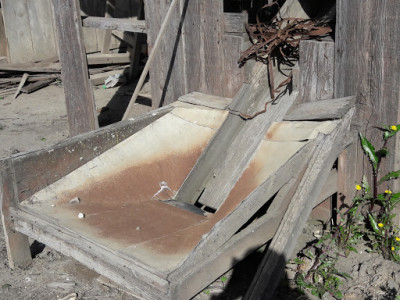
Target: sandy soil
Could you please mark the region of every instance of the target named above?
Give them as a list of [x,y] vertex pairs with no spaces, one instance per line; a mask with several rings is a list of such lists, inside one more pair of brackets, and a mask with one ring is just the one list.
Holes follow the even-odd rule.
[[[76,299],[72,296],[65,297],[72,293],[77,293],[77,299],[137,299],[117,287],[99,281],[99,275],[83,266],[71,258],[62,255],[43,245],[33,241],[32,250],[36,255],[30,268],[11,270],[8,265],[3,231],[0,227],[0,299],[63,299]],[[19,152],[29,151],[53,144],[68,137],[68,125],[62,85],[55,84],[29,95],[21,94],[15,101],[11,95],[0,100],[0,157],[6,157]],[[400,281],[400,265],[386,261],[376,255],[366,253],[362,248],[357,256],[354,252],[350,258],[343,258],[339,263],[339,270],[349,273],[353,278],[344,285],[344,299],[350,300],[365,299],[396,299]],[[239,264],[195,297],[196,300],[221,299],[241,299],[250,283],[262,256],[262,251],[258,251],[245,261]],[[117,121],[129,101],[134,85],[129,86],[107,89],[95,88],[96,107],[100,114],[99,122],[102,126]],[[275,299],[314,299],[311,295],[303,295],[298,292],[290,279],[290,269],[287,270],[288,277],[283,280],[275,295]],[[310,222],[304,230],[297,247],[299,251],[313,236],[314,232],[319,230],[317,223]],[[135,114],[141,114],[150,110],[148,98],[141,98],[136,106]],[[329,295],[324,299],[333,299]],[[145,89],[144,94],[149,93]]]

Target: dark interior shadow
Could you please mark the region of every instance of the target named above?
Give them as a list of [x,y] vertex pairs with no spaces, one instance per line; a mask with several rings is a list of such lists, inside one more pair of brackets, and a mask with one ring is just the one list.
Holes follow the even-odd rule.
[[[111,15],[116,18],[127,18],[137,16],[140,5],[138,0],[110,0],[109,13],[111,9]],[[105,17],[107,0],[80,0],[80,7],[83,13],[89,16]],[[112,9],[114,5],[115,9]]]
[[[253,249],[248,252],[246,258],[240,261],[234,260],[232,264],[234,266],[230,272],[231,275],[226,284],[220,284],[216,283],[212,284],[201,293],[211,293],[210,300],[225,300],[242,299],[246,294],[254,278],[266,252],[263,248],[257,249]],[[276,300],[289,300],[296,299],[301,296],[303,300],[309,299],[293,286],[287,277],[284,269],[285,261],[282,255],[276,255],[280,265],[283,266],[275,275],[281,277],[278,285],[273,295],[265,295],[262,299],[269,300],[267,299]]]

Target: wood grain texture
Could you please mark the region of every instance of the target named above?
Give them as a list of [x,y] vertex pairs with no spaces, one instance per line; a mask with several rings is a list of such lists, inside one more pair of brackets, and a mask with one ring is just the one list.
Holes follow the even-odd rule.
[[220,221],[206,234],[202,238],[198,244],[181,266],[169,275],[169,280],[177,280],[182,277],[198,264],[205,259],[226,242],[268,201],[276,193],[286,184],[291,180],[299,176],[301,172],[307,164],[310,159],[316,143],[312,142],[305,146],[286,162],[271,176],[256,189],[236,207],[234,211]]
[[[187,0],[180,0],[180,3],[175,8],[171,17],[171,21],[166,24],[166,30],[160,45],[160,51],[156,53],[150,70],[152,102],[152,106],[156,108],[174,102],[182,95],[186,94],[186,85],[185,81],[186,75],[183,63],[183,55],[181,29],[181,23],[185,17],[185,12]],[[148,41],[149,51],[151,52],[162,23],[168,10],[171,1],[146,1],[145,6],[145,15],[152,18],[146,18],[146,26],[148,34]],[[182,10],[184,13],[182,16]]]
[[86,133],[66,140],[55,145],[35,151],[14,156],[12,160],[16,179],[16,191],[19,201],[23,201],[46,186],[56,181],[87,162],[114,146],[159,118],[171,110],[172,108],[167,106],[157,111],[153,111],[141,117],[117,123],[95,131]]
[[145,20],[129,19],[105,18],[99,17],[88,17],[83,20],[83,26],[102,29],[107,29],[125,31],[141,33],[146,33]]
[[300,41],[299,52],[300,84],[299,98],[297,99],[297,103],[313,102],[314,101],[334,98],[334,42],[330,40],[317,41],[313,40]]
[[8,259],[9,266],[13,269],[17,267],[26,267],[30,265],[32,260],[30,252],[30,246],[28,237],[16,231],[10,215],[10,208],[18,206],[14,182],[14,176],[10,160],[0,160],[0,189],[1,219],[3,227]]
[[98,127],[95,109],[93,92],[88,73],[86,53],[83,43],[83,38],[82,28],[80,22],[80,13],[79,2],[76,0],[66,2],[59,0],[53,0],[55,21],[57,29],[58,43],[60,50],[60,60],[62,67],[62,76],[68,116],[69,130],[71,136],[96,129]]
[[200,105],[212,108],[220,109],[224,110],[228,108],[229,105],[231,104],[232,100],[231,98],[221,97],[213,95],[209,95],[197,92],[192,92],[192,93],[185,95],[181,96],[178,100],[182,102],[191,103],[191,104]]
[[30,27],[25,30],[29,30],[31,35],[33,51],[34,51],[34,60],[37,61],[49,58],[57,55],[57,47],[55,33],[53,23],[53,19],[50,0],[36,0],[34,1],[26,1],[26,5],[28,14],[29,26]]
[[[3,11],[0,7],[0,57],[8,57],[8,46],[6,34],[4,25],[3,12]],[[8,60],[7,61],[8,63]]]
[[342,122],[330,135],[324,136],[320,136],[316,140],[317,146],[309,165],[297,190],[270,245],[246,294],[244,299],[271,299],[274,291],[284,271],[284,267],[288,259],[290,259],[298,237],[307,220],[328,177],[330,172],[330,168],[326,166],[332,166],[337,157],[347,145],[343,143],[345,137],[349,130],[351,121],[355,109],[353,106],[344,117]]
[[213,281],[221,276],[229,269],[233,268],[236,264],[249,255],[272,238],[294,193],[298,185],[299,181],[293,179],[279,191],[270,207],[265,215],[261,216],[234,235],[223,245],[214,251],[207,257],[188,270],[182,278],[177,278],[177,282],[171,281],[171,294],[170,299],[188,299],[207,286]]
[[[397,58],[400,45],[400,37],[399,33],[400,23],[400,2],[393,0],[383,2],[375,0],[369,1],[352,1],[338,0],[337,5],[337,13],[335,48],[335,97],[340,97],[356,95],[358,106],[353,127],[356,131],[361,132],[375,145],[380,145],[381,132],[373,127],[400,123],[399,105],[400,101],[400,92],[398,85],[400,78],[400,62]],[[352,200],[354,193],[354,182],[360,182],[363,175],[370,175],[368,162],[363,159],[363,153],[356,144],[347,150],[345,156],[341,157],[339,164],[345,177],[342,183],[339,199],[348,203]],[[382,174],[400,168],[400,152],[396,150],[395,155],[386,158],[381,165]],[[399,139],[391,139],[387,145],[389,149],[399,149]],[[398,189],[400,184],[394,181],[393,188]]]
[[247,32],[244,25],[248,22],[248,16],[247,12],[243,12],[241,13],[224,13],[223,15],[224,29],[224,33],[239,34]]
[[32,43],[28,13],[26,4],[26,0],[3,0],[1,1],[4,20],[7,39],[10,51],[9,54],[10,63],[19,62],[27,62],[34,61],[34,51]]
[[284,120],[291,121],[316,120],[329,120],[340,119],[346,114],[349,109],[355,105],[356,100],[354,96],[344,97],[344,98],[324,100],[313,102],[307,102],[302,104],[296,105],[284,116]]
[[18,210],[10,210],[13,217],[18,231],[28,235],[33,238],[44,243],[57,251],[74,258],[83,264],[128,289],[135,295],[144,299],[155,300],[164,299],[168,291],[168,283],[165,279],[161,278],[161,274],[154,274],[145,266],[121,254],[99,245],[72,231],[51,222],[27,211],[20,209]]

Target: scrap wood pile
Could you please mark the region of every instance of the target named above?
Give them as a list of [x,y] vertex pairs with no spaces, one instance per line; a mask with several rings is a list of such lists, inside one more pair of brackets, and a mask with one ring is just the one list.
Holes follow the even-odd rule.
[[[18,63],[12,64],[4,63],[0,64],[0,97],[3,97],[14,94],[14,99],[21,93],[31,93],[41,88],[61,81],[61,66],[57,57],[45,60],[31,63]],[[88,55],[89,72],[90,78],[93,85],[100,85],[105,84],[106,79],[112,77],[117,77],[117,82],[121,80],[124,70],[129,67],[129,57],[127,56],[128,61],[123,61],[119,60],[116,64],[111,58],[106,61],[98,59],[97,55]]]
[[264,22],[260,20],[259,16],[262,11],[278,4],[277,2],[265,5],[261,8],[256,19],[256,24],[247,24],[246,29],[250,37],[252,44],[246,51],[242,52],[239,63],[244,64],[247,60],[252,59],[266,63],[269,67],[269,80],[272,100],[275,98],[275,93],[279,92],[279,88],[290,82],[290,80],[286,80],[280,84],[275,89],[272,67],[273,59],[276,59],[277,63],[286,65],[293,66],[294,62],[298,61],[298,49],[301,40],[316,39],[327,36],[332,30],[329,25],[325,20],[317,20],[298,18],[282,18],[279,13],[269,21]]

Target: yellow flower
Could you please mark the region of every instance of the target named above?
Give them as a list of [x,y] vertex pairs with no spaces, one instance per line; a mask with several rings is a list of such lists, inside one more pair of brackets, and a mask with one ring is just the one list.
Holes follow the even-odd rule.
[[395,238],[396,241],[400,241],[400,238],[398,237]]
[[391,249],[393,252],[395,249],[395,247],[392,246]]
[[361,190],[363,188],[361,186],[357,184],[356,186],[356,190]]
[[392,129],[390,130],[396,131],[397,129],[398,128],[394,125],[393,124],[390,128]]
[[391,190],[385,190],[385,193],[390,195],[391,194],[392,194]]
[[381,223],[378,223],[378,227],[382,228],[383,227],[385,226]]

